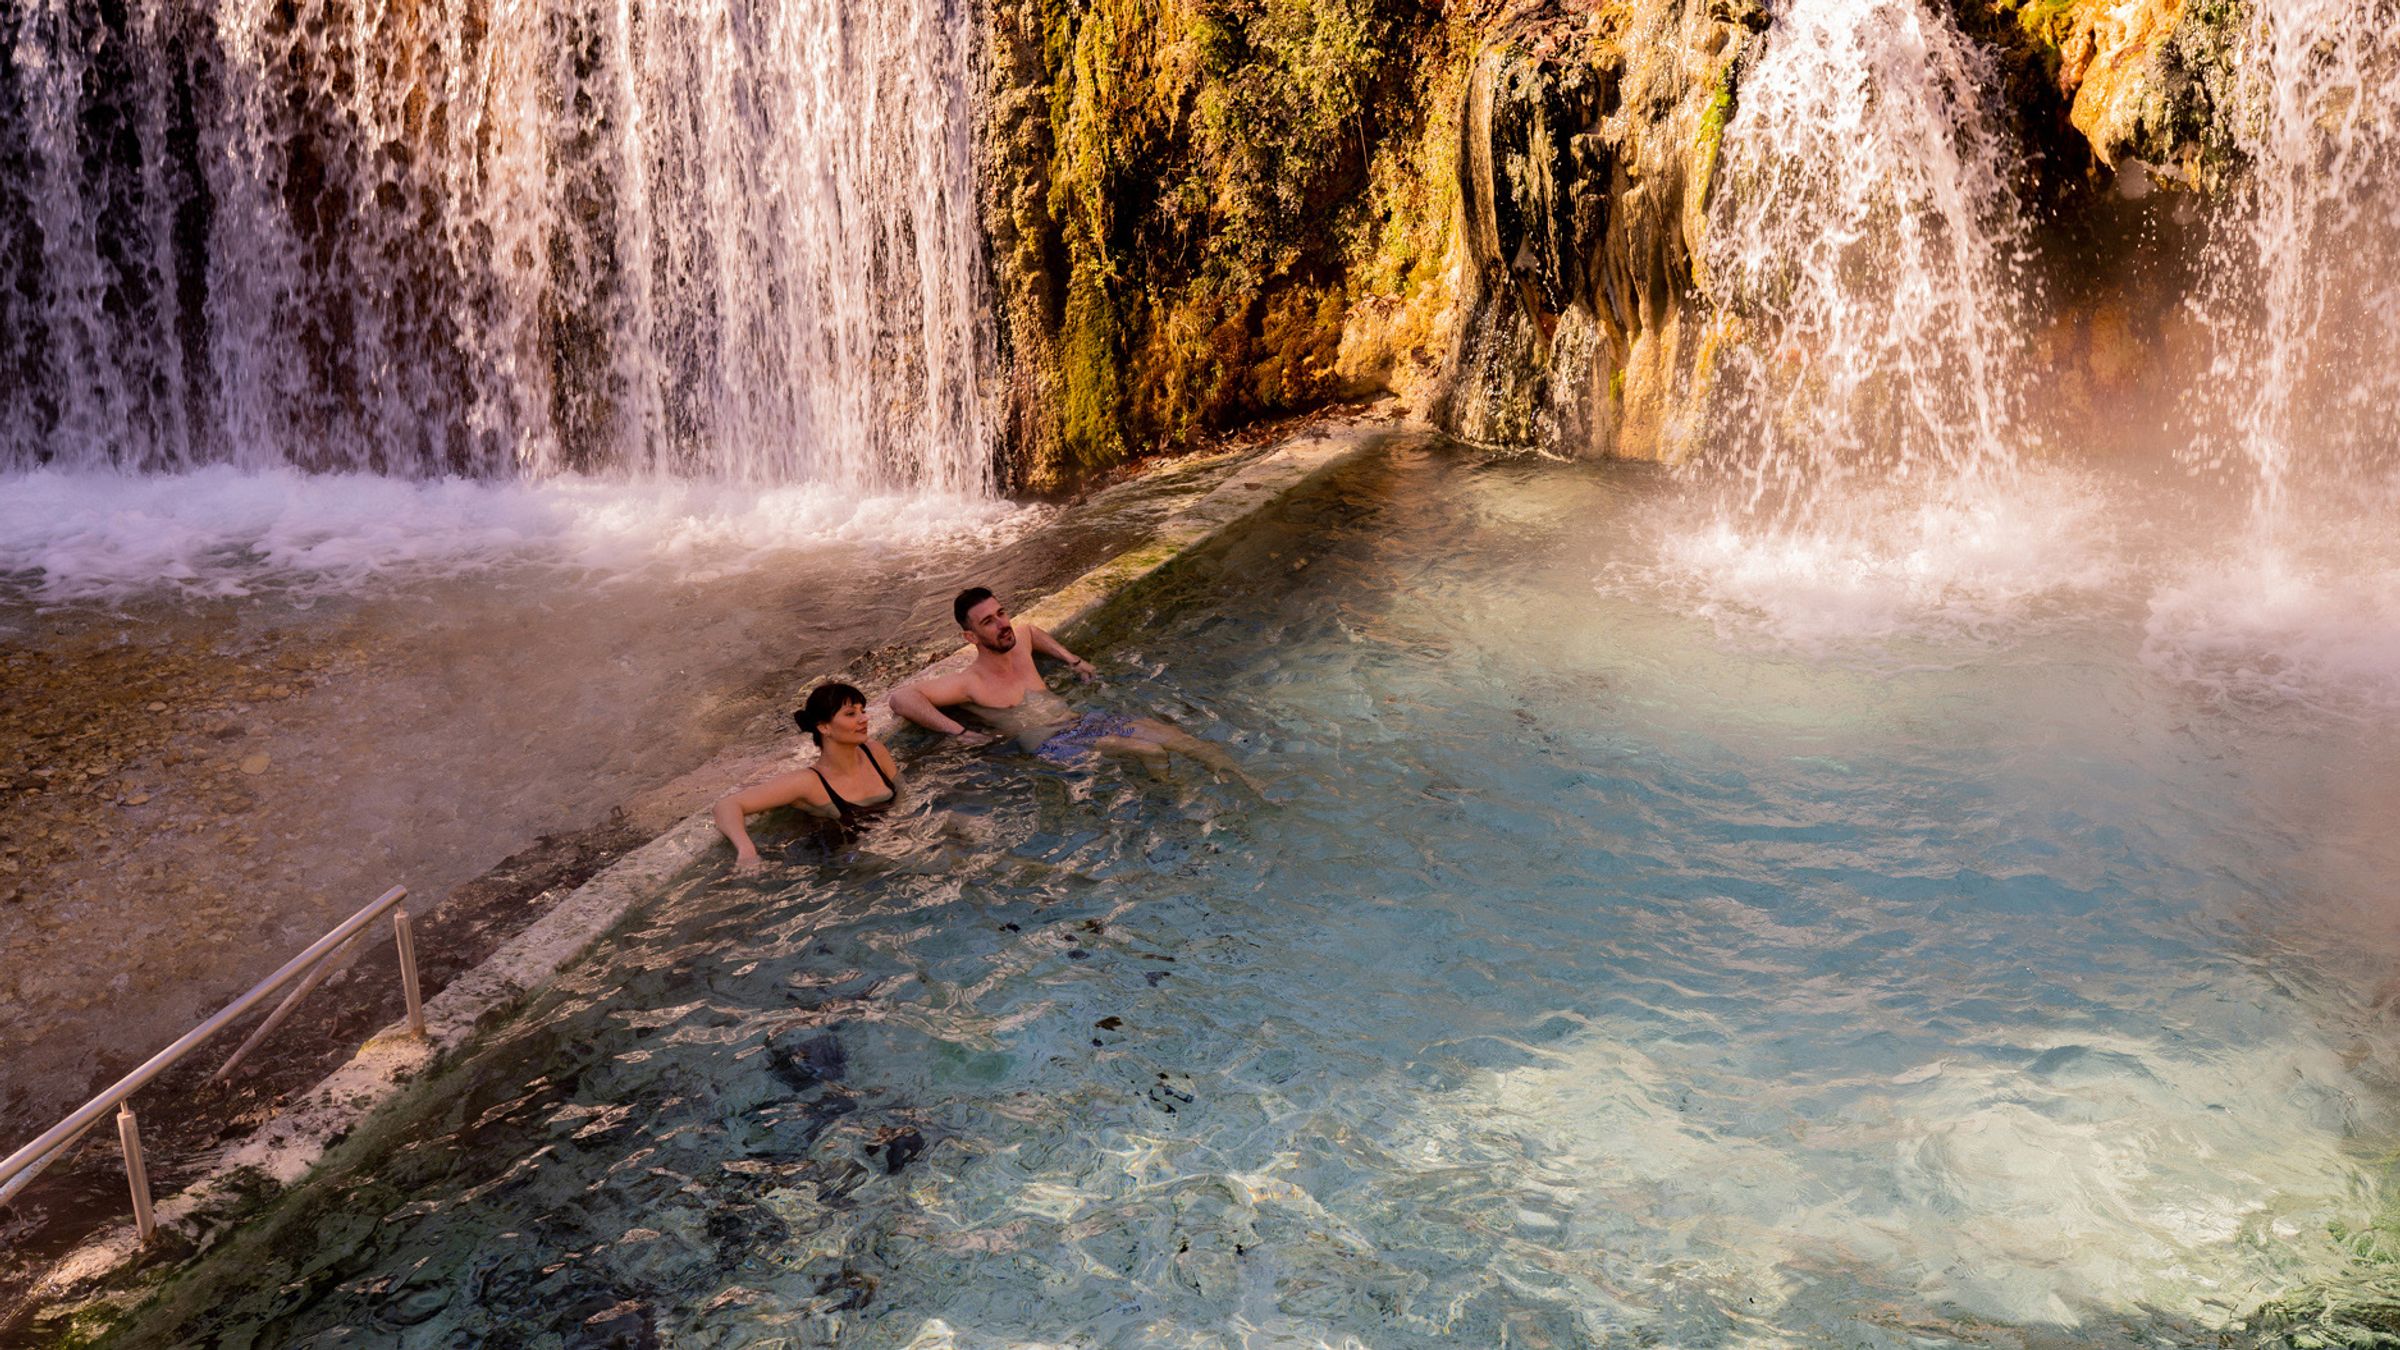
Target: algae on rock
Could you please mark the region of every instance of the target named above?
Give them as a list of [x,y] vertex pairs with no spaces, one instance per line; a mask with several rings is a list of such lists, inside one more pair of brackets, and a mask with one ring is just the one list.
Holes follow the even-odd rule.
[[1448,22],[1429,8],[1362,0],[990,0],[983,195],[1007,363],[1007,478],[1043,491],[1085,479],[1137,451],[1179,447],[1214,428],[1402,385],[1432,369],[1449,211],[1448,143],[1437,109],[1454,66]]
[[1743,0],[1651,0],[1576,11],[1545,7],[1520,9],[1490,36],[1474,67],[1461,115],[1464,236],[1471,261],[1462,298],[1466,314],[1446,396],[1434,409],[1444,426],[1473,441],[1537,445],[1554,453],[1672,457],[1704,333],[1700,248],[1719,140],[1738,100],[1738,65],[1768,20],[1763,8]]

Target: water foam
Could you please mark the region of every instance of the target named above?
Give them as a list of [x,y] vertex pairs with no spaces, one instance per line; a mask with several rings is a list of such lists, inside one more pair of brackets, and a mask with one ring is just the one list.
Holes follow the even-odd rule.
[[1827,655],[1908,640],[1989,642],[2012,637],[2116,586],[2126,569],[2107,496],[2085,476],[2053,470],[1971,489],[1961,484],[1854,492],[1838,515],[1823,515],[1805,525],[1745,526],[1718,514],[1698,523],[1671,520],[1659,530],[1655,581],[1731,639],[1759,641]]
[[2198,561],[2165,580],[2150,599],[2141,658],[2149,668],[2215,702],[2259,706],[2293,705],[2324,712],[2374,716],[2400,710],[2400,559],[2360,554],[2330,559],[2259,539],[2234,555]]
[[44,603],[123,600],[152,595],[209,596],[354,594],[411,582],[523,565],[612,578],[663,566],[684,580],[752,567],[790,551],[842,544],[914,546],[1025,529],[1048,513],[968,494],[872,493],[811,482],[759,488],[710,481],[601,479],[567,475],[538,481],[406,480],[363,474],[310,475],[287,469],[250,472],[219,466],[173,475],[43,470],[0,477],[0,596]]

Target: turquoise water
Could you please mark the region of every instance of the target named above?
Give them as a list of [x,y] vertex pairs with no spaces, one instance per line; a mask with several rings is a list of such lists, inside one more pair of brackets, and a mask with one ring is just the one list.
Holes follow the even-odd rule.
[[1266,782],[1267,804],[1203,776],[1055,770],[1017,754],[930,754],[915,766],[932,804],[833,862],[795,843],[783,868],[736,880],[714,859],[427,1094],[422,1118],[353,1145],[298,1201],[200,1266],[132,1338],[265,1345],[2184,1345],[2281,1296],[2373,1287],[2400,1056],[2380,994],[2392,965],[2394,735],[2371,695],[2226,679],[2229,625],[2203,666],[2165,658],[2151,584],[2178,531],[2161,527],[2093,564],[1992,575],[1991,548],[1890,603],[1708,573],[1688,489],[1639,468],[1497,463],[1419,444],[1371,459],[1298,497],[1078,645],[1116,673],[1092,704],[1165,714],[1229,748]]

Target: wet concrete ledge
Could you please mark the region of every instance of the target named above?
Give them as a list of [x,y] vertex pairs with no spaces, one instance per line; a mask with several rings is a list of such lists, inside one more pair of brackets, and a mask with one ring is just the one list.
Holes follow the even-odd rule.
[[[325,1155],[380,1109],[474,1043],[480,1033],[505,1019],[721,841],[705,806],[590,879],[476,967],[461,974],[424,1006],[428,1034],[420,1041],[396,1023],[375,1035],[349,1060],[223,1157],[212,1171],[155,1207],[163,1247],[196,1256],[278,1193],[302,1181]],[[1393,420],[1369,417],[1318,425],[1266,453],[1163,521],[1150,536],[1017,614],[1020,619],[1069,637],[1160,570],[1307,482],[1414,428]],[[34,1289],[32,1326],[62,1330],[69,1319],[86,1332],[136,1305],[148,1292],[148,1278],[122,1279],[143,1253],[129,1219],[81,1246],[51,1268]],[[742,780],[806,763],[807,756],[742,761]],[[876,735],[887,735],[898,725],[885,697],[869,710]],[[972,657],[963,648],[922,668],[924,674],[961,669]]]

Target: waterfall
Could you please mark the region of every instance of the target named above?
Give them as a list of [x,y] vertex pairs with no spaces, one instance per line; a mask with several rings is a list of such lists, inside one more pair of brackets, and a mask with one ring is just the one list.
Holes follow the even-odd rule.
[[2400,6],[2385,0],[2261,0],[2250,17],[2240,68],[2244,76],[2230,131],[2246,163],[2225,228],[2212,241],[2200,307],[2215,343],[2209,382],[2200,397],[2226,431],[2196,447],[2202,466],[2220,471],[2248,471],[2259,518],[2272,523],[2294,489],[2348,483],[2400,457],[2393,409],[2400,404],[2400,156]]
[[419,0],[28,0],[0,11],[0,468],[183,470],[218,464],[510,479],[572,470],[987,493],[992,443],[981,391],[991,364],[972,167],[972,21],[957,0]]
[[2004,473],[2013,462],[2019,343],[2027,286],[2023,213],[2015,193],[2018,155],[1992,104],[1998,83],[1989,54],[1965,39],[1938,8],[1918,0],[1781,0],[1757,65],[1739,84],[1739,106],[1724,129],[1703,257],[1703,286],[1718,306],[1709,440],[1701,462],[1740,473],[1752,506],[1803,512],[1850,481],[1873,483],[1941,473],[1974,477]]
[[2026,210],[2017,193],[2025,166],[2000,109],[1997,62],[1930,0],[1777,0],[1755,62],[1724,97],[1738,102],[1724,125],[1697,280],[1713,311],[1695,382],[1707,416],[1691,477],[1703,487],[1690,518],[1667,526],[1658,563],[1666,583],[1729,633],[1807,649],[1989,638],[2016,630],[2056,599],[2111,584],[2110,521],[2078,477],[2024,455],[2028,317],[2039,313]]

